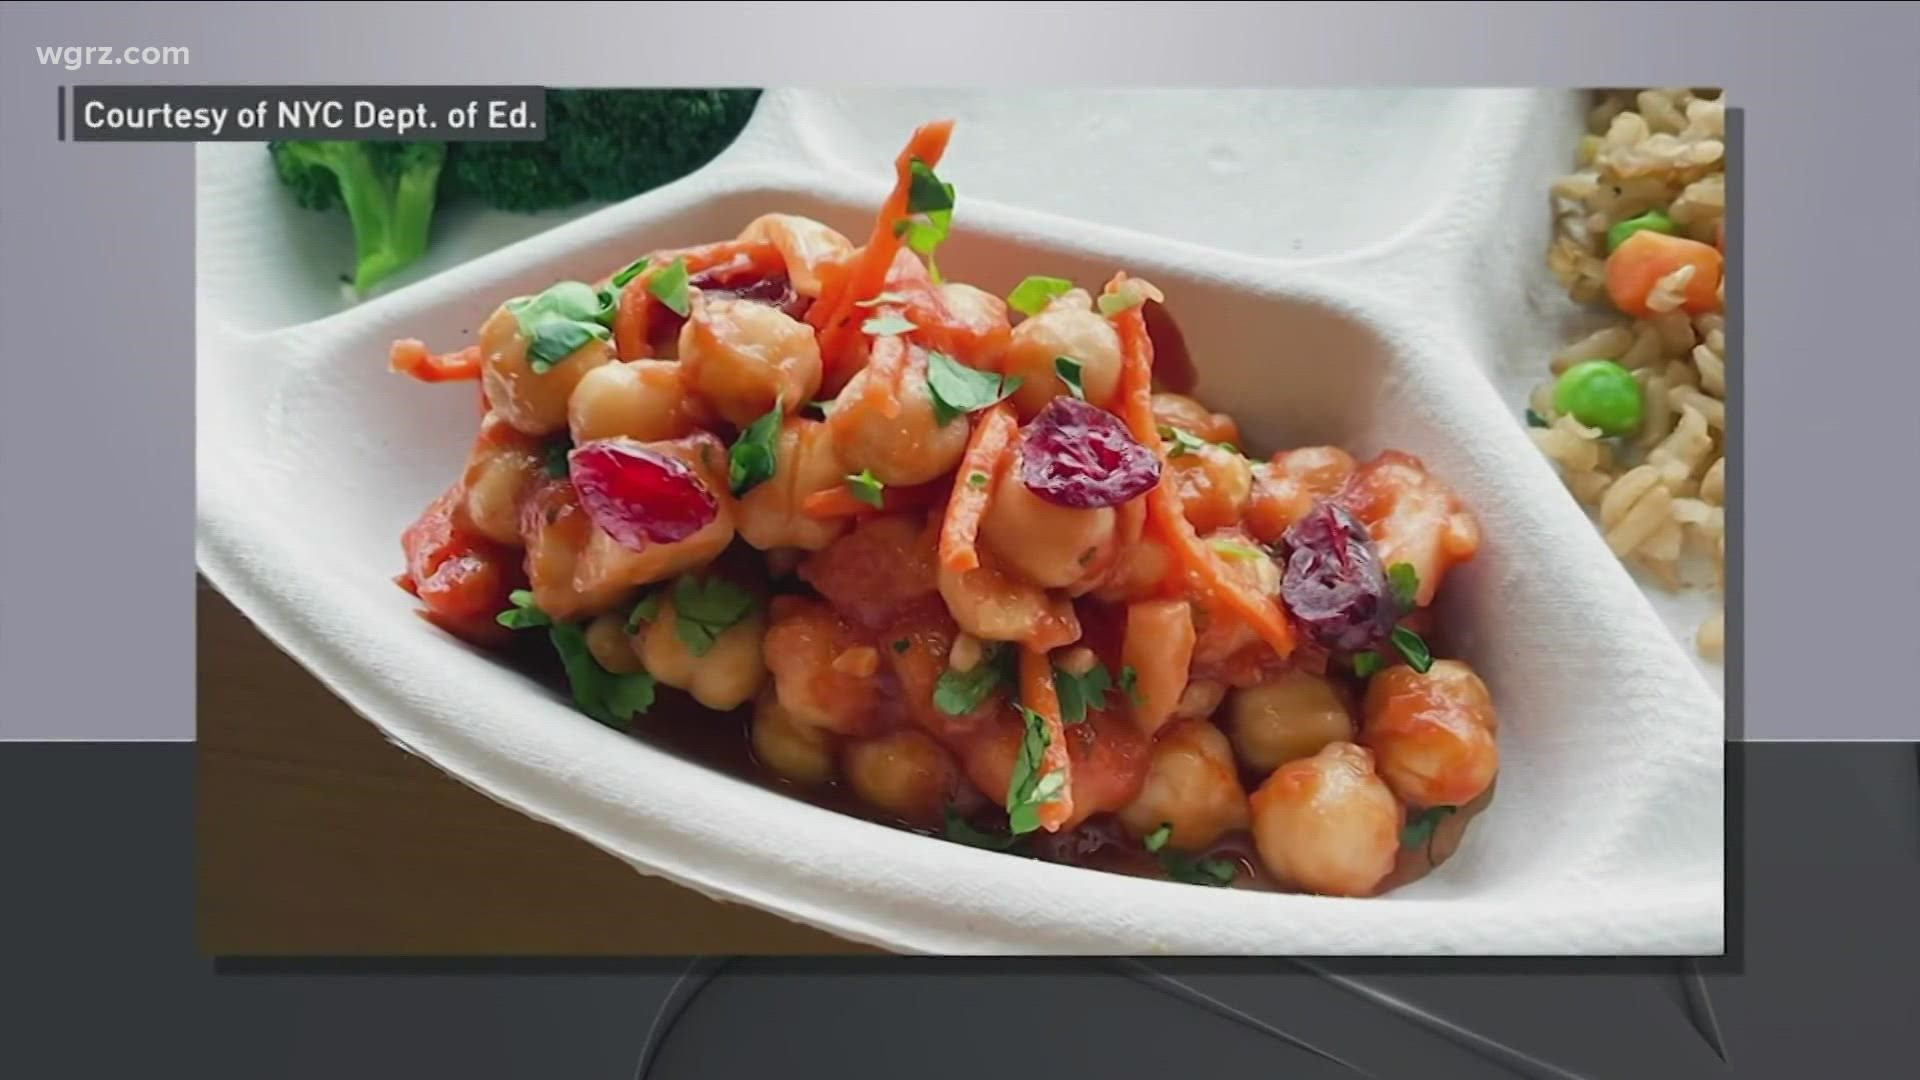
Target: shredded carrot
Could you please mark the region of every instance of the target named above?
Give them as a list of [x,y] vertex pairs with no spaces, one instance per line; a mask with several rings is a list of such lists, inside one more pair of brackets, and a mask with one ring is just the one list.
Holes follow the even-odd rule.
[[[899,416],[903,399],[902,384],[911,364],[909,344],[903,335],[884,335],[874,339],[869,352],[862,392],[862,402],[887,420]],[[900,309],[888,307],[875,314],[900,314]]]
[[655,252],[648,256],[648,264],[621,292],[613,326],[616,355],[621,361],[645,358],[649,348],[649,332],[656,300],[647,287],[652,278],[679,259],[685,259],[689,275],[706,272],[724,266],[769,273],[784,269],[785,264],[777,248],[769,242],[732,240],[686,248]]
[[937,500],[945,485],[937,482],[907,487],[888,486],[882,490],[882,505],[877,507],[854,496],[844,484],[814,492],[803,498],[801,504],[802,513],[809,518],[824,519],[896,512],[930,506]]
[[[954,572],[972,571],[980,566],[976,540],[992,486],[1013,446],[1019,425],[1010,405],[1003,400],[983,414],[972,432],[968,446],[955,474],[956,480],[942,523],[939,539],[939,556],[942,566]],[[967,480],[978,472],[989,478],[984,486],[976,486]]]
[[1049,655],[1046,651],[1023,646],[1020,656],[1021,703],[1042,717],[1047,727],[1048,741],[1042,764],[1041,776],[1059,772],[1064,783],[1055,798],[1038,806],[1037,815],[1042,826],[1049,832],[1058,831],[1073,815],[1071,763],[1066,744],[1062,714]]
[[477,345],[441,354],[431,353],[422,341],[415,339],[403,339],[393,342],[390,351],[390,370],[430,383],[478,380],[481,374],[481,354]]
[[[1245,622],[1281,657],[1288,656],[1294,649],[1294,634],[1285,614],[1273,599],[1251,590],[1238,581],[1187,520],[1172,484],[1162,482],[1147,494],[1149,523],[1160,535],[1179,566],[1192,578],[1211,608],[1223,609]],[[1122,368],[1120,386],[1122,417],[1135,439],[1159,455],[1165,453],[1152,412],[1151,395],[1153,349],[1140,304],[1112,317],[1122,343]],[[1120,273],[1106,288],[1110,294],[1123,288],[1127,277]]]
[[911,165],[916,159],[930,168],[937,165],[947,146],[954,121],[941,119],[918,127],[896,160],[896,183],[880,210],[868,242],[857,254],[847,273],[809,312],[808,319],[816,328],[823,364],[830,375],[838,375],[849,334],[856,331],[859,312],[855,305],[880,293],[902,241],[895,231],[897,223],[907,219],[911,181]]

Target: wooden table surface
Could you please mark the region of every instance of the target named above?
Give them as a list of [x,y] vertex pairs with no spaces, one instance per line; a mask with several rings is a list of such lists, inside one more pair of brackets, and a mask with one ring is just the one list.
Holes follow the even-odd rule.
[[869,949],[753,909],[720,903],[638,871],[576,838],[495,803],[392,744],[268,641],[221,596],[203,582],[198,596],[199,940],[207,955],[626,955],[871,953]]

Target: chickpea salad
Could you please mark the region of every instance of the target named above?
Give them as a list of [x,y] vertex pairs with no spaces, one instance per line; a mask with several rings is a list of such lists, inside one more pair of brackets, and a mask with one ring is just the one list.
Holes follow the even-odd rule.
[[1360,898],[1387,892],[1442,861],[1490,797],[1498,769],[1497,718],[1490,690],[1464,662],[1435,657],[1445,632],[1432,605],[1451,569],[1477,554],[1481,532],[1472,511],[1414,455],[1390,450],[1364,462],[1335,446],[1297,446],[1255,456],[1234,420],[1195,398],[1196,371],[1162,290],[1122,271],[1101,284],[1030,275],[1002,294],[943,276],[938,255],[954,224],[955,188],[937,175],[953,124],[921,126],[895,161],[895,184],[860,245],[819,221],[774,212],[752,220],[733,240],[649,253],[600,277],[505,300],[466,349],[437,354],[415,339],[393,344],[391,367],[428,382],[478,382],[481,417],[463,472],[403,533],[404,587],[435,626],[548,680],[594,720],[838,810],[978,848],[1205,886],[1248,886]]

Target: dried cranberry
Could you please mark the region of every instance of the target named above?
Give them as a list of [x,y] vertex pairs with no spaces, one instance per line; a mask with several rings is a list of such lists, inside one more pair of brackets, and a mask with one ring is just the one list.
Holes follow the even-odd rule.
[[1323,500],[1283,535],[1280,550],[1285,561],[1280,593],[1291,615],[1313,640],[1329,650],[1355,652],[1381,647],[1391,634],[1397,615],[1383,567],[1366,528],[1344,508]]
[[698,289],[708,298],[727,298],[756,303],[775,308],[796,319],[802,316],[810,303],[808,298],[800,296],[793,288],[790,280],[783,272],[749,280],[735,274],[710,276],[706,274],[696,275],[689,280],[689,285]]
[[1132,437],[1122,422],[1111,413],[1076,398],[1057,397],[1029,423],[1023,438],[1020,476],[1024,485],[1042,500],[1067,508],[1090,509],[1116,506],[1146,493],[1158,483],[1162,467],[1158,457]]
[[[749,279],[743,276],[735,266],[727,265],[690,277],[689,286],[698,290],[708,299],[738,300],[772,307],[796,320],[802,319],[811,305],[811,299],[797,294],[785,274]],[[687,319],[661,305],[653,308],[648,326],[648,342],[656,356],[677,339]]]
[[653,543],[674,543],[688,538],[712,522],[718,514],[718,501],[700,477],[685,461],[620,438],[584,443],[569,454],[571,478],[581,504],[595,524],[624,546],[638,551]]

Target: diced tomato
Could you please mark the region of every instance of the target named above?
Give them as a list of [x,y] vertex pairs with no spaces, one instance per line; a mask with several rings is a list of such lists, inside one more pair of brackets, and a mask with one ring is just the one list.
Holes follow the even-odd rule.
[[801,578],[847,617],[870,629],[882,630],[914,601],[937,593],[934,532],[939,520],[917,515],[882,515],[866,518],[826,548],[809,556],[799,570]]
[[1071,828],[1095,814],[1116,812],[1135,800],[1143,786],[1151,756],[1151,741],[1134,726],[1112,696],[1108,697],[1109,711],[1090,711],[1085,722],[1064,727],[1073,785],[1073,816],[1062,829]]
[[424,603],[423,615],[449,632],[480,646],[500,645],[509,633],[494,620],[510,604],[509,593],[523,583],[513,553],[458,525],[462,494],[457,484],[439,496],[403,534],[402,544],[408,566],[402,585]]
[[1358,469],[1338,498],[1370,531],[1383,566],[1406,563],[1412,566],[1418,577],[1417,603],[1422,606],[1430,603],[1449,569],[1472,558],[1478,551],[1482,536],[1476,519],[1446,484],[1430,474],[1418,457],[1398,451],[1387,451]]

